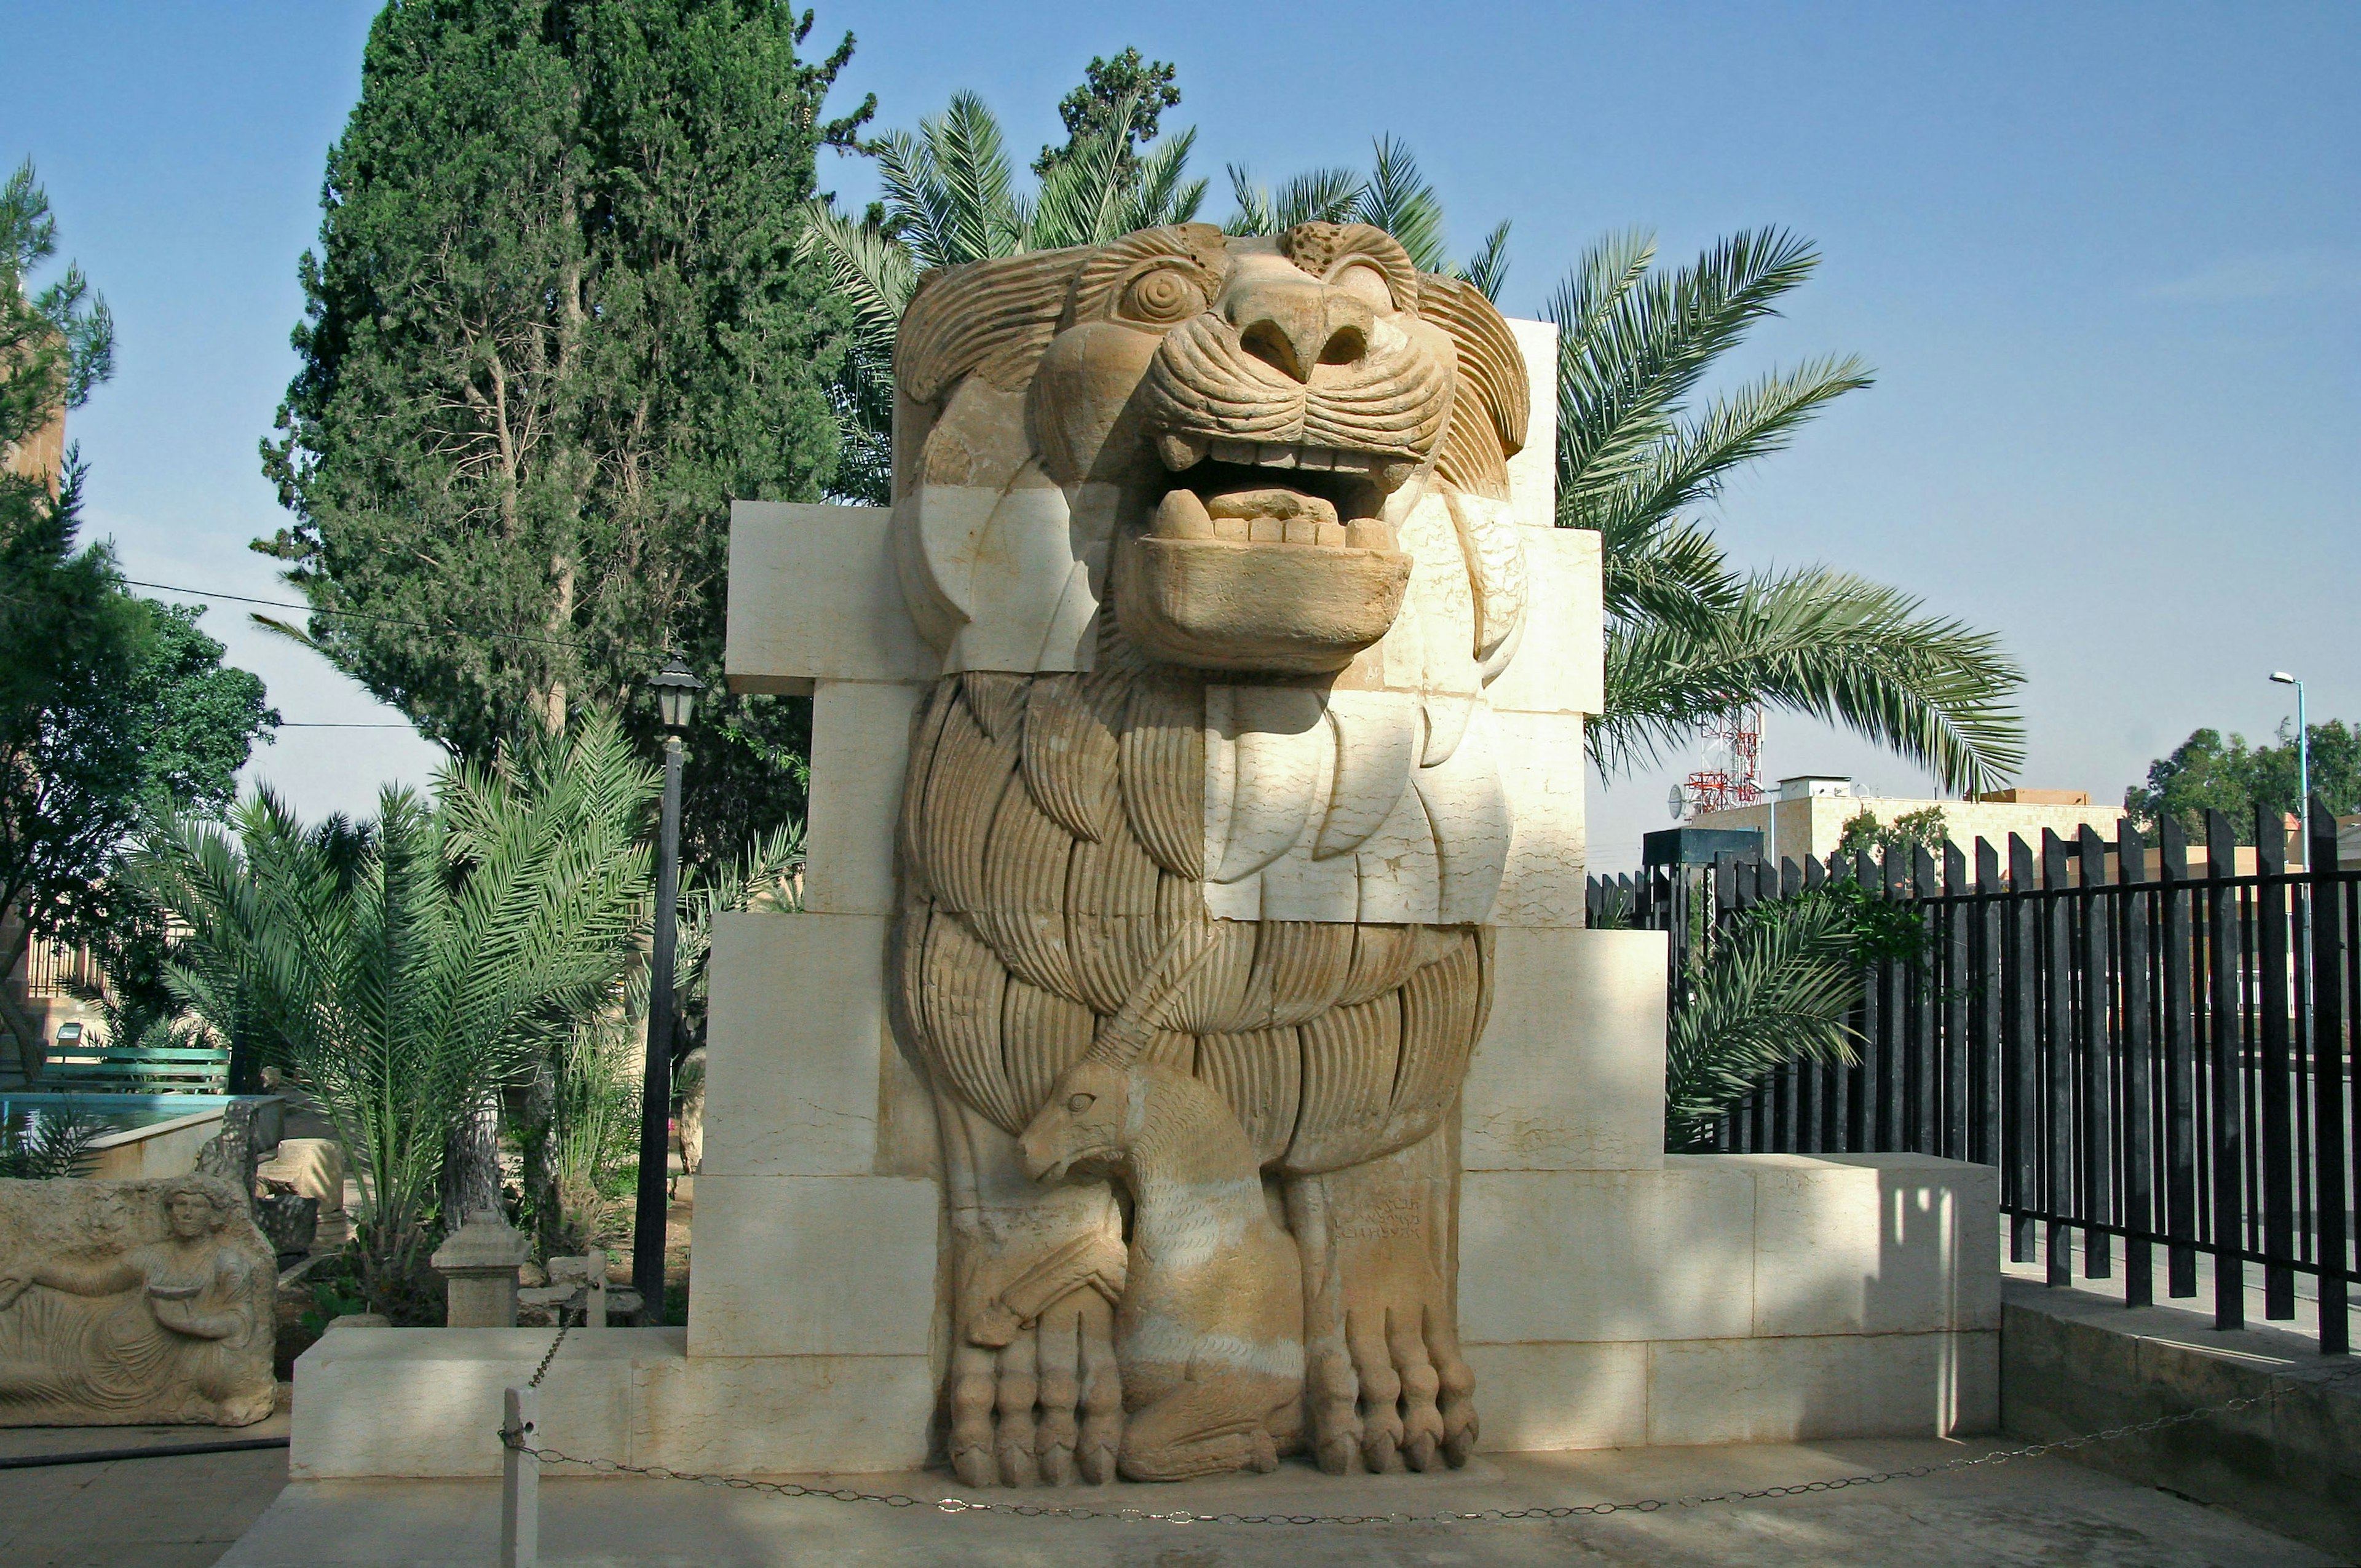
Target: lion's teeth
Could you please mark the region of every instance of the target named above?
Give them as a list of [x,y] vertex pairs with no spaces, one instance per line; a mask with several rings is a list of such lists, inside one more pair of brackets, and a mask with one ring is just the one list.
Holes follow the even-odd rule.
[[1208,444],[1204,438],[1168,432],[1158,433],[1156,441],[1159,455],[1168,469],[1178,472],[1193,466],[1205,458]]
[[1257,461],[1257,466],[1281,468],[1290,468],[1296,466],[1296,449],[1289,446],[1266,444],[1259,447]]
[[1207,540],[1216,537],[1213,522],[1202,499],[1187,488],[1175,488],[1165,495],[1157,511],[1151,530],[1156,536],[1179,539]]
[[1212,454],[1217,461],[1243,466],[1254,466],[1258,449],[1255,444],[1231,441],[1216,441],[1212,444]]
[[1327,449],[1305,447],[1297,449],[1296,461],[1298,467],[1308,470],[1323,471],[1331,470],[1334,467],[1336,454]]

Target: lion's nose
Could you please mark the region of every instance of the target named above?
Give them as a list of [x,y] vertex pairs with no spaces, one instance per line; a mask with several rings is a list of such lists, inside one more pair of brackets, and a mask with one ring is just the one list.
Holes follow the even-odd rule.
[[1316,365],[1351,365],[1366,355],[1375,312],[1364,302],[1348,293],[1316,283],[1268,282],[1236,289],[1224,302],[1226,313],[1238,332],[1242,348],[1299,382],[1308,383]]

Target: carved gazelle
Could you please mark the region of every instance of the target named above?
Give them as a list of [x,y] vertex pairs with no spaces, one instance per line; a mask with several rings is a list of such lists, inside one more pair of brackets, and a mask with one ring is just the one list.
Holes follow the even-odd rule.
[[1253,1150],[1222,1094],[1180,1068],[1139,1059],[1155,1035],[1149,1025],[1183,972],[1212,949],[1211,931],[1192,925],[1174,937],[1139,1003],[1116,1014],[1089,1054],[1064,1073],[1019,1140],[1027,1174],[1038,1181],[1058,1181],[1081,1166],[1122,1180],[1134,1199],[1127,1262],[1115,1341],[1126,1412],[1117,1468],[1129,1480],[1172,1480],[1245,1468],[1269,1471],[1301,1431],[1303,1370],[1301,1288],[1297,1247],[1271,1213]]
[[[1189,224],[930,274],[905,315],[898,345],[894,543],[907,605],[946,671],[912,732],[894,945],[896,1036],[938,1097],[952,1247],[949,1452],[967,1485],[1164,1474],[1259,1463],[1261,1445],[1213,1441],[1225,1422],[1252,1420],[1281,1450],[1304,1424],[1323,1468],[1386,1470],[1465,1462],[1477,1431],[1453,1299],[1455,1159],[1448,1121],[1490,997],[1490,916],[1511,831],[1483,687],[1516,652],[1528,588],[1505,473],[1527,423],[1525,369],[1504,322],[1474,287],[1417,271],[1393,238],[1367,225],[1313,224],[1262,238]],[[1295,1257],[1294,1306],[1260,1292],[1195,1294],[1185,1269],[1141,1267],[1200,1223],[1254,1236],[1254,1278]],[[1245,1411],[1211,1424],[1169,1401],[1227,1334]],[[1174,1350],[1149,1352],[1148,1299],[1189,1299]],[[1276,1409],[1290,1370],[1280,1344],[1301,1346],[1302,1416]],[[1120,1166],[1137,1198],[1130,1238],[1104,1168]],[[1192,1215],[1180,1194],[1196,1180],[1228,1196]],[[1203,944],[1177,971],[1161,962],[1185,931]],[[1107,1143],[1113,1104],[1138,1128]]]

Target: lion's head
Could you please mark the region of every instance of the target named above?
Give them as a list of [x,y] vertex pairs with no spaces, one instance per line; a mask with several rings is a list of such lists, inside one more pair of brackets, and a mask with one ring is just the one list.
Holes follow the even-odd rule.
[[[1399,530],[1437,487],[1477,501],[1475,534],[1505,522],[1506,458],[1521,446],[1528,411],[1524,367],[1504,322],[1477,289],[1418,270],[1396,239],[1370,225],[1309,223],[1275,237],[1235,237],[1195,223],[1139,231],[1100,247],[1038,253],[931,273],[905,315],[897,355],[896,533],[905,584],[921,627],[946,651],[948,669],[1036,672],[1088,667],[1091,620],[1110,591],[1124,631],[1151,658],[1204,669],[1288,675],[1342,671],[1395,625],[1413,571]],[[1521,603],[1521,571],[1501,582],[1503,550],[1463,536],[1476,605],[1465,659],[1482,661],[1506,642]]]

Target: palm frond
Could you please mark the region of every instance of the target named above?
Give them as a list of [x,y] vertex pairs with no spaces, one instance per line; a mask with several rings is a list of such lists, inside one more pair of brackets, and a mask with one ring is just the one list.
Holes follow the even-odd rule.
[[1708,249],[1695,263],[1670,275],[1646,272],[1630,238],[1595,250],[1551,302],[1549,313],[1560,327],[1558,475],[1560,519],[1579,518],[1592,492],[1622,483],[1674,430],[1674,414],[1715,357],[1735,345],[1753,322],[1774,312],[1777,300],[1805,280],[1819,258],[1808,242],[1779,229],[1741,232]]
[[1488,300],[1497,304],[1507,276],[1509,265],[1506,249],[1512,222],[1503,219],[1487,236],[1476,254],[1456,269],[1456,276],[1475,286]]
[[1209,187],[1204,178],[1190,179],[1186,172],[1187,160],[1195,145],[1196,131],[1189,126],[1171,136],[1141,157],[1137,162],[1135,184],[1117,235],[1139,228],[1194,222]]
[[1716,399],[1699,419],[1676,425],[1640,455],[1612,485],[1585,487],[1561,510],[1561,523],[1613,532],[1653,526],[1682,508],[1713,499],[1730,470],[1785,448],[1799,428],[1836,398],[1873,384],[1867,367],[1855,356],[1814,358],[1790,372],[1773,372],[1726,399]]
[[1389,135],[1377,140],[1372,172],[1352,203],[1351,217],[1384,230],[1401,243],[1414,266],[1423,272],[1442,272],[1448,269],[1444,208],[1431,183],[1425,180],[1407,145]]
[[1608,631],[1606,709],[1586,731],[1593,760],[1609,774],[1688,741],[1699,722],[1751,699],[1839,723],[1927,768],[1947,790],[1993,788],[2023,764],[2025,730],[2013,699],[2025,676],[1991,633],[1924,613],[1921,602],[1897,589],[1817,567],[1749,578],[1735,608],[1711,615],[1645,617],[1611,623]]
[[1851,925],[1844,905],[1826,895],[1811,894],[1759,906],[1712,938],[1687,978],[1686,992],[1673,1015],[1667,1036],[1666,1113],[1670,1145],[1675,1147],[1699,1147],[1713,1121],[1774,1067],[1803,1058],[1849,1064],[1854,1058],[1847,1017],[1861,996],[1861,970],[1854,956]]
[[1255,184],[1244,166],[1229,165],[1227,170],[1236,208],[1224,226],[1224,232],[1235,236],[1279,234],[1300,224],[1313,221],[1343,222],[1352,220],[1366,182],[1354,171],[1342,168],[1316,169],[1290,178],[1275,192]]

